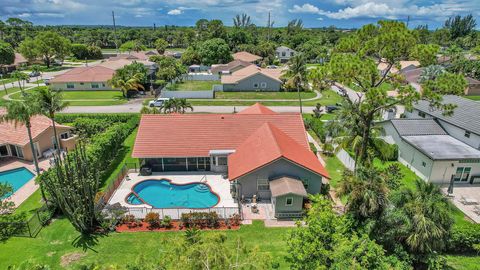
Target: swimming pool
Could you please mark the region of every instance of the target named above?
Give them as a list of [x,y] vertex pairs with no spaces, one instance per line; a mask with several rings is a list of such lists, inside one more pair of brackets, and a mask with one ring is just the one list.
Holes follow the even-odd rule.
[[215,206],[219,201],[219,197],[214,193],[208,185],[201,183],[194,183],[179,185],[171,183],[171,181],[166,179],[161,179],[159,180],[146,180],[137,184],[132,188],[133,192],[126,198],[127,202],[133,205],[137,205],[145,203],[157,208],[209,208]]
[[[13,187],[13,193],[15,192],[28,182],[30,180],[34,177],[34,174],[24,167],[19,168],[6,171],[0,172],[0,183],[4,184],[8,184]],[[8,194],[6,197],[10,196],[12,194]]]

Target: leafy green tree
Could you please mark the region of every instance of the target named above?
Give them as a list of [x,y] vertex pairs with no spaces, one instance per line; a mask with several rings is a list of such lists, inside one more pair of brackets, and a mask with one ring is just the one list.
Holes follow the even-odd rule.
[[13,202],[9,200],[3,200],[3,198],[5,198],[9,196],[9,195],[13,193],[13,187],[10,185],[6,183],[0,183],[0,198],[2,198],[2,200],[0,200],[0,213],[8,213],[13,211],[15,206],[14,202]]
[[9,196],[13,193],[13,188],[11,185],[4,183],[0,183],[0,213],[2,213],[0,216],[0,241],[4,241],[17,233],[22,233],[24,229],[23,223],[25,220],[26,214],[23,212],[19,214],[14,212],[15,208],[15,203],[9,200],[5,200],[3,199]]
[[37,56],[41,56],[43,58],[45,65],[49,68],[52,62],[53,57],[59,59],[63,59],[70,51],[70,41],[56,32],[47,31],[45,32],[41,32],[35,37],[34,42],[35,49],[33,50],[38,53]]
[[227,37],[227,32],[225,26],[224,26],[222,21],[217,19],[215,19],[208,22],[208,38],[211,39],[217,39],[215,38],[226,39]]
[[168,42],[167,42],[163,39],[160,38],[155,41],[155,48],[160,55],[162,55],[164,54],[166,49],[168,46]]
[[287,34],[289,35],[293,34],[302,30],[304,25],[303,26],[303,21],[300,19],[294,19],[290,21],[289,21],[287,25]]
[[457,39],[457,38],[466,36],[474,30],[476,26],[476,21],[472,14],[463,17],[459,15],[452,17],[448,18],[445,22],[444,27],[449,30],[452,41],[453,40]]
[[128,41],[122,44],[119,49],[124,52],[124,51],[128,51],[130,53],[133,51],[137,52],[141,51],[146,50],[146,46],[142,44],[140,40],[131,40],[133,41]]
[[159,69],[156,74],[158,80],[162,80],[167,82],[175,79],[182,80],[182,75],[186,73],[187,71],[186,67],[182,65],[180,61],[176,59],[171,57],[161,56],[153,56],[149,59],[156,63]]
[[363,167],[357,167],[355,175],[349,171],[345,171],[337,193],[341,196],[348,196],[346,207],[348,213],[352,214],[355,219],[362,222],[368,219],[377,219],[381,216],[388,205],[388,189],[384,179],[379,171],[372,167],[367,168]]
[[417,44],[412,50],[410,55],[412,57],[420,62],[421,66],[425,67],[428,66],[437,64],[437,54],[439,53],[440,49],[439,45],[433,44]]
[[108,82],[108,84],[112,86],[112,88],[119,88],[122,93],[123,97],[127,97],[128,90],[129,91],[137,91],[140,89],[144,90],[145,89],[143,85],[141,84],[142,74],[138,73],[130,77],[125,79],[123,78],[119,75],[115,74]]
[[288,69],[284,71],[283,75],[294,85],[297,91],[299,100],[300,112],[301,114],[303,111],[302,106],[302,102],[300,92],[300,90],[303,90],[307,88],[307,82],[308,84],[307,75],[306,62],[305,58],[302,54],[298,54],[291,58],[288,65]]
[[126,81],[127,81],[135,75],[137,74],[140,83],[144,85],[148,83],[148,70],[146,66],[141,63],[134,62],[121,68],[116,71],[116,75],[120,78]]
[[[31,119],[37,115],[41,112],[39,107],[33,95],[26,94],[23,101],[11,101],[6,104],[7,113],[0,116],[0,122],[12,122],[16,125],[23,125],[26,127],[29,140],[30,147],[32,154],[34,164],[37,175],[40,175],[40,169],[38,163],[37,154],[35,153],[35,149],[32,136],[31,127],[32,129]],[[40,187],[42,195],[43,200],[46,201],[42,183],[40,182]]]
[[189,46],[182,55],[181,58],[181,60],[182,64],[186,65],[201,64],[201,57],[198,52],[196,48],[193,46]]
[[33,94],[38,102],[41,113],[51,119],[53,128],[55,141],[56,145],[57,154],[60,155],[60,142],[57,133],[55,117],[56,113],[60,112],[68,106],[68,102],[63,101],[63,93],[60,91],[54,91],[47,87],[41,87]]
[[404,187],[400,191],[393,193],[391,197],[392,205],[386,212],[384,216],[377,224],[376,228],[372,234],[388,249],[392,250],[400,243],[411,255],[414,259],[418,267],[424,266],[428,262],[429,258],[444,250],[449,237],[450,229],[453,223],[453,218],[451,212],[451,207],[447,199],[433,183],[429,183],[417,178],[414,189]]
[[442,107],[448,112],[452,112],[455,106],[451,104],[442,104],[443,95],[449,94],[454,95],[463,95],[464,92],[467,86],[467,82],[462,74],[457,74],[446,72],[436,77],[434,80],[429,80],[425,81],[422,85],[424,95],[429,96],[430,104],[433,107]]
[[308,79],[311,83],[314,89],[317,89],[321,91],[321,92],[327,89],[330,85],[329,83],[330,83],[328,79],[329,77],[328,73],[329,71],[326,67],[322,66],[321,67],[317,67],[312,69],[308,71],[308,76],[307,74]]
[[219,38],[215,38],[207,40],[200,45],[198,52],[201,58],[202,64],[207,65],[227,63],[233,60],[228,44],[223,39]]
[[41,175],[41,181],[45,186],[52,200],[55,204],[69,220],[75,229],[83,235],[94,234],[100,223],[101,217],[96,205],[95,199],[99,186],[99,174],[97,166],[87,154],[84,146],[80,144],[73,151],[61,159],[59,155],[54,155],[54,165],[48,172]]
[[300,52],[304,54],[307,60],[312,62],[316,62],[320,61],[325,62],[328,60],[329,50],[327,46],[320,40],[310,40],[300,45],[299,50]]
[[[42,68],[38,65],[32,65],[30,68],[32,71],[33,72],[40,74],[41,77],[42,72]],[[40,84],[40,80],[38,79],[37,79],[37,85],[39,88]]]
[[30,62],[32,62],[38,58],[39,54],[37,50],[36,42],[31,38],[27,38],[21,42],[19,46],[18,51]]
[[5,65],[9,65],[13,63],[14,63],[15,57],[15,53],[12,46],[8,43],[0,41],[0,73],[3,73],[3,66]]
[[81,59],[79,60],[87,59],[89,54],[88,50],[88,46],[84,44],[72,44],[71,47],[71,52],[76,59]]

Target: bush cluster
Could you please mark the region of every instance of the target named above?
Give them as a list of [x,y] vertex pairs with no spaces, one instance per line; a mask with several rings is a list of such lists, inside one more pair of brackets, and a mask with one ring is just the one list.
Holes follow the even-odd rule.
[[322,143],[325,143],[326,139],[326,135],[324,126],[324,122],[319,118],[311,117],[309,117],[304,119],[304,122],[307,129],[309,128],[310,129],[318,136]]
[[182,225],[187,228],[218,228],[220,224],[218,214],[215,212],[193,212],[191,213],[183,213],[181,216]]
[[455,225],[453,226],[451,231],[449,240],[447,244],[447,250],[454,253],[476,253],[480,252],[479,246],[480,244],[480,224],[467,223],[469,224]]
[[59,123],[73,123],[79,118],[97,119],[100,120],[105,121],[105,123],[125,123],[132,119],[132,118],[139,119],[139,116],[134,114],[123,113],[111,114],[92,114],[85,113],[81,114],[57,114],[55,118],[55,120]]

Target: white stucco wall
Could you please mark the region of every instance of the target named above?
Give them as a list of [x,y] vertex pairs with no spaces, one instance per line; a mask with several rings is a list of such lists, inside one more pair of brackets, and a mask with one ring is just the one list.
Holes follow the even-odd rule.
[[62,90],[66,91],[73,90],[90,90],[94,91],[101,90],[117,90],[119,89],[114,89],[109,85],[105,82],[99,82],[98,84],[99,88],[92,88],[92,83],[88,82],[82,83],[75,82],[77,83],[72,83],[74,86],[74,88],[67,88],[67,83],[51,83],[50,85],[53,90]]

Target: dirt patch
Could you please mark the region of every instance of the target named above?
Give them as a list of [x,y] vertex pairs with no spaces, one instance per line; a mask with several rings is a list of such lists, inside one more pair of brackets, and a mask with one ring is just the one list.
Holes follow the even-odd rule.
[[51,257],[57,252],[49,252],[45,255],[47,255],[47,257]]
[[71,264],[79,260],[86,255],[84,254],[86,253],[73,252],[75,253],[70,253],[66,254],[61,257],[60,264],[62,267],[66,267]]

